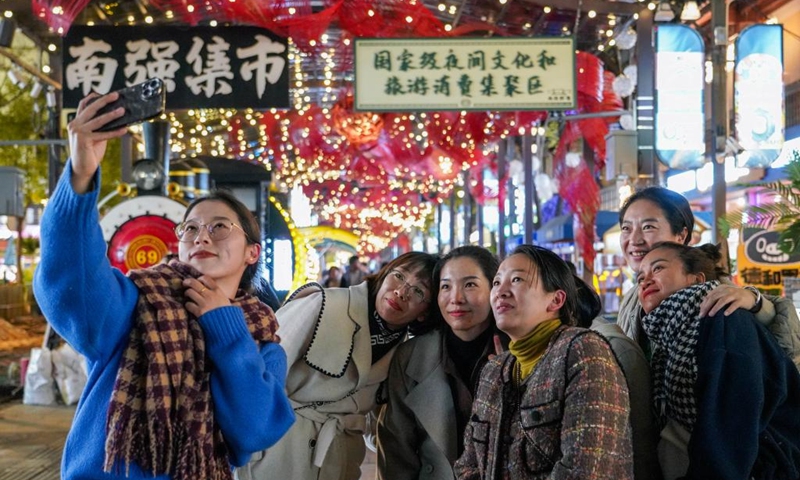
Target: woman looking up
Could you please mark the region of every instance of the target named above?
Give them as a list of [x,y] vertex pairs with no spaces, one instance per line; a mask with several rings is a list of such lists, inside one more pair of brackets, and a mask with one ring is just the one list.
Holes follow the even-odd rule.
[[[662,187],[648,187],[635,193],[627,199],[620,210],[621,248],[626,261],[635,274],[639,272],[641,261],[654,244],[665,241],[688,244],[694,227],[694,217],[688,202],[684,197],[677,193]],[[762,295],[755,289],[750,290],[733,285],[728,277],[723,277],[721,284],[706,296],[701,307],[701,314],[712,316],[722,310],[727,316],[740,307],[752,312],[760,322],[768,327],[784,350],[792,357],[796,365],[800,368],[800,320],[791,301],[786,298]],[[627,335],[638,342],[647,354],[649,349],[641,325],[642,310],[638,298],[638,285],[625,294],[621,303],[617,322]]]
[[511,337],[509,351],[498,355],[488,362],[482,371],[469,423],[466,429],[464,453],[454,465],[458,479],[541,479],[552,478],[633,479],[629,397],[624,377],[606,341],[598,334],[586,329],[574,327],[577,304],[577,293],[572,273],[566,263],[551,251],[532,245],[518,246],[502,263],[494,279],[491,294],[492,309],[498,328]]
[[423,335],[417,336],[399,346],[391,363],[385,389],[388,401],[381,413],[377,428],[379,478],[388,480],[419,479],[454,479],[452,466],[463,450],[463,434],[471,412],[472,403],[481,370],[491,354],[495,354],[494,335],[496,331],[490,303],[491,280],[495,276],[499,263],[495,256],[485,248],[474,246],[463,246],[454,249],[439,260],[433,274],[434,285],[438,285],[438,307],[445,321],[439,328]]
[[360,467],[365,455],[364,435],[367,431],[367,415],[376,407],[378,387],[386,378],[392,356],[409,331],[418,335],[434,324],[429,319],[433,298],[432,274],[437,258],[427,253],[409,252],[394,259],[364,282],[345,288],[324,289],[319,284],[309,284],[297,290],[277,313],[282,343],[287,353],[289,368],[286,387],[297,417],[297,422],[283,439],[237,472],[240,480],[259,479],[323,479],[356,480],[361,476]]
[[766,329],[747,310],[739,309],[726,316],[721,312],[709,317],[701,313],[702,300],[717,287],[717,280],[723,273],[716,265],[721,257],[718,247],[711,245],[694,248],[666,241],[655,245],[641,261],[639,279],[639,297],[644,310],[643,327],[653,347],[652,361],[655,411],[660,414],[662,429],[658,451],[665,479],[800,479],[800,374]]
[[118,98],[116,92],[89,103],[94,94],[82,100],[68,130],[72,156],[42,218],[41,261],[35,273],[34,290],[41,309],[56,331],[89,361],[89,377],[65,445],[61,471],[63,479],[232,479],[232,467],[246,463],[252,454],[275,443],[288,429],[295,419],[284,391],[287,359],[274,334],[277,327],[272,310],[247,292],[259,271],[261,233],[256,220],[244,205],[229,194],[218,193],[195,200],[187,209],[182,223],[175,229],[180,241],[178,259],[143,270],[132,270],[127,277],[109,265],[97,210],[100,165],[108,140],[125,134],[125,128],[104,134],[95,130],[123,113],[122,108],[95,118],[98,110]]

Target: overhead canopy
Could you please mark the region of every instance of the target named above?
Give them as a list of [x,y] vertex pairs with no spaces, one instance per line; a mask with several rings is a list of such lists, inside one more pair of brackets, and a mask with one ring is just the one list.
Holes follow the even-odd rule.
[[573,218],[572,214],[555,217],[544,224],[536,231],[536,241],[539,243],[551,243],[572,241],[574,237],[573,228]]
[[[574,240],[573,219],[573,213],[556,217],[548,221],[537,230],[536,235],[536,242],[543,243],[570,242]],[[600,238],[610,229],[618,223],[619,213],[610,211],[598,211],[596,219],[596,233]]]

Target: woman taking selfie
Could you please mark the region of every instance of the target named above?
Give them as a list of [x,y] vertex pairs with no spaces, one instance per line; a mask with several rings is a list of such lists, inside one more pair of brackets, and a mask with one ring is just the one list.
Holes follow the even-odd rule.
[[481,370],[491,354],[495,354],[495,325],[490,303],[491,280],[495,276],[499,263],[495,256],[485,248],[474,246],[463,246],[454,249],[439,260],[433,273],[434,285],[438,285],[438,307],[445,321],[434,331],[415,337],[399,346],[391,364],[385,388],[388,401],[381,414],[377,425],[379,478],[386,480],[419,479],[454,479],[452,466],[463,450],[464,431],[470,416],[472,403]]
[[593,479],[633,479],[629,399],[625,379],[606,341],[598,334],[586,329],[574,327],[577,297],[573,276],[567,264],[551,251],[533,245],[522,245],[503,261],[493,281],[491,304],[498,328],[511,337],[509,352],[500,354],[488,362],[482,372],[465,438],[464,452],[454,466],[458,479],[537,479],[556,478]]
[[738,309],[726,316],[721,312],[707,317],[701,311],[702,302],[718,285],[717,279],[724,274],[716,265],[721,257],[718,247],[709,244],[698,248],[667,242],[654,245],[641,262],[639,278],[639,298],[644,309],[643,328],[653,348],[652,363],[655,411],[660,414],[662,427],[659,455],[665,479],[800,479],[800,374],[766,329],[746,309]]
[[367,433],[367,415],[376,407],[378,387],[386,378],[390,362],[397,346],[405,339],[408,332],[419,334],[429,327],[429,310],[433,302],[431,280],[436,257],[427,253],[411,252],[397,257],[364,282],[348,288],[323,289],[319,284],[309,284],[297,290],[277,313],[282,344],[287,353],[289,368],[286,387],[298,420],[286,436],[273,447],[254,457],[250,464],[236,471],[240,480],[289,479],[322,479],[355,480],[361,477],[360,466],[366,453],[363,434]]
[[[669,241],[688,245],[694,226],[694,217],[688,202],[683,196],[665,188],[653,186],[636,192],[626,200],[620,211],[621,247],[626,262],[636,275],[639,270],[642,259],[655,243]],[[706,296],[701,306],[701,314],[712,316],[721,311],[727,315],[732,313],[738,308],[743,308],[755,314],[756,318],[769,329],[783,349],[792,357],[796,365],[800,368],[800,320],[792,302],[786,298],[762,295],[752,287],[742,288],[731,284],[729,277],[723,277],[720,285]],[[634,286],[622,299],[617,322],[627,335],[638,342],[646,353],[649,349],[641,325],[642,310],[638,298],[638,287]]]
[[99,168],[108,140],[123,135],[125,128],[101,134],[95,130],[123,114],[122,108],[94,118],[98,110],[117,98],[111,93],[88,106],[89,96],[81,101],[69,131],[72,157],[42,217],[41,260],[34,277],[34,292],[43,312],[56,331],[89,361],[89,377],[65,445],[61,473],[63,479],[232,479],[232,467],[246,463],[252,453],[274,444],[288,429],[294,417],[284,391],[287,358],[277,342],[275,316],[269,308],[247,292],[259,271],[261,233],[256,221],[244,205],[229,194],[219,193],[193,201],[176,231],[180,241],[178,259],[143,270],[132,270],[128,277],[110,266],[97,212]]

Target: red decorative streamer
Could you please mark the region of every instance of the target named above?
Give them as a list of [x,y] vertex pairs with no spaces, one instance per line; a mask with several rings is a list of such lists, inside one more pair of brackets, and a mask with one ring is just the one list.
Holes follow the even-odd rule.
[[[337,223],[343,228],[360,229],[367,223],[372,234],[383,236],[399,235],[402,228],[378,216],[364,220],[362,212],[379,204],[418,205],[421,200],[441,201],[453,187],[453,180],[461,170],[469,169],[469,190],[479,203],[503,197],[508,176],[499,179],[499,189],[487,190],[483,180],[484,168],[497,173],[496,154],[483,154],[483,148],[517,132],[537,125],[547,117],[547,112],[429,112],[424,121],[397,114],[374,115],[354,112],[347,100],[334,107],[330,121],[318,106],[311,106],[303,112],[294,111],[262,114],[259,121],[260,133],[267,139],[265,153],[280,171],[306,171],[302,164],[283,165],[283,157],[314,163],[316,181],[305,181],[304,188],[309,196],[323,203],[335,200],[338,204]],[[203,3],[186,0],[150,0],[151,5],[163,11],[171,10],[178,21],[193,25],[211,19],[226,22],[259,26],[291,38],[299,48],[313,54],[320,45],[320,37],[336,21],[343,32],[337,48],[340,72],[352,70],[352,48],[343,41],[355,37],[443,37],[490,31],[498,35],[508,34],[501,28],[480,22],[465,24],[447,33],[442,22],[419,1],[395,0],[326,0],[323,10],[313,13],[311,0],[207,0]],[[560,193],[579,218],[576,240],[588,268],[592,268],[594,259],[594,223],[599,204],[599,187],[585,161],[574,167],[565,166],[564,158],[572,143],[582,137],[594,151],[595,165],[599,170],[605,164],[605,136],[612,117],[567,121],[555,155],[555,171]],[[580,51],[576,57],[578,102],[577,113],[591,113],[621,109],[622,101],[611,89],[612,74],[603,71],[602,62],[595,56]],[[33,12],[64,36],[76,17],[88,4],[89,0],[32,0]],[[390,183],[407,177],[435,182],[436,190],[410,192],[389,187]],[[239,119],[232,119],[231,144],[238,144],[237,136],[247,125]],[[410,130],[425,134],[425,142],[408,142]],[[328,179],[324,172],[347,172],[346,178]]]
[[76,0],[70,1],[48,0],[32,0],[32,12],[41,20],[61,35],[66,35],[75,18],[89,4],[90,0]]

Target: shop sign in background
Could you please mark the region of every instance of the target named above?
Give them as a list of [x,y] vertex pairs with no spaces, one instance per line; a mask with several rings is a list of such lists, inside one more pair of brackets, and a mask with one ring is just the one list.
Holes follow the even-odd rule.
[[576,102],[575,44],[572,37],[484,39],[473,38],[417,39],[355,39],[355,109],[365,111],[476,110],[559,110],[575,108]]
[[780,251],[779,246],[779,232],[760,229],[746,228],[743,234],[743,241],[739,245],[737,255],[737,267],[742,284],[755,286],[765,292],[774,295],[783,295],[784,279],[797,277],[800,273],[800,254],[791,255]]
[[768,167],[780,154],[784,141],[783,29],[781,25],[754,25],[744,29],[736,39],[736,56],[734,86],[734,100],[736,137],[746,151],[737,156],[739,166],[750,168]]
[[79,101],[90,92],[106,93],[142,82],[150,78],[162,78],[167,88],[167,109],[207,108],[246,108],[261,109],[289,107],[288,58],[287,40],[264,29],[253,27],[147,27],[73,26],[64,40],[63,57],[64,87],[63,98],[64,108],[76,108]]
[[695,30],[683,25],[659,25],[656,30],[656,54],[655,147],[658,158],[672,169],[698,169],[705,164],[705,124],[703,90],[704,47],[703,40]]

